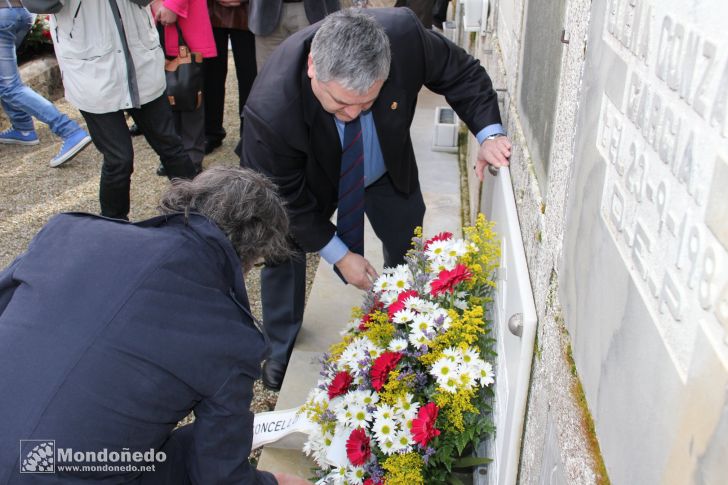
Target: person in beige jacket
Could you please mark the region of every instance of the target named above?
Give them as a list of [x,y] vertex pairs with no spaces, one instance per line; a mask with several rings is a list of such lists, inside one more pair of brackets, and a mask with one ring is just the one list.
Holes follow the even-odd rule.
[[147,0],[122,0],[100,1],[67,0],[61,11],[51,17],[51,28],[54,45],[65,88],[66,99],[78,108],[86,121],[93,142],[103,156],[99,196],[102,215],[113,218],[128,219],[130,205],[129,194],[134,152],[131,139],[125,120],[124,110],[130,114],[162,161],[169,178],[193,178],[196,172],[175,130],[171,109],[165,96],[164,56]]

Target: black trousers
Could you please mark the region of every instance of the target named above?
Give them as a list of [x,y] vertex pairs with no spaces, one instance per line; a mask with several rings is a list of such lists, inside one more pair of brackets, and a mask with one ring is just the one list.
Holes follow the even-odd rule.
[[[103,154],[103,162],[100,180],[100,198],[101,214],[107,217],[127,219],[130,207],[130,198],[129,193],[134,155],[132,141],[123,110],[99,114],[81,111],[95,146]],[[159,156],[169,178],[191,178],[195,176],[196,170],[183,148],[182,142],[175,129],[172,113],[167,98],[163,95],[141,107],[127,110],[141,130],[149,144]]]
[[238,117],[239,119],[257,73],[255,53],[255,37],[250,31],[224,28],[213,28],[213,34],[218,54],[215,58],[205,58],[203,67],[204,73],[205,115],[205,136],[207,140],[216,141],[221,141],[226,135],[223,125],[225,90],[226,79],[228,70],[228,39],[231,43],[238,84]]
[[[287,363],[303,320],[305,294],[306,268],[304,253],[299,251],[299,256],[277,265],[266,266],[261,273],[261,292],[264,328],[271,344],[271,360]],[[375,233],[382,244],[385,267],[391,267],[404,263],[404,258],[411,245],[411,240],[415,228],[422,225],[425,212],[425,205],[420,188],[408,196],[396,191],[387,173],[365,189],[365,211]]]

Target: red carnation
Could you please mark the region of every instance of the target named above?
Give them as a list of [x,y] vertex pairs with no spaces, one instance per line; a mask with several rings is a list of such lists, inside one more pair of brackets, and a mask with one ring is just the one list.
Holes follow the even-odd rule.
[[397,365],[403,355],[398,352],[384,352],[375,360],[371,368],[370,374],[371,378],[372,386],[376,391],[380,391],[386,382],[389,374]]
[[405,301],[410,298],[419,296],[418,292],[414,290],[408,290],[398,294],[397,300],[388,307],[388,314],[391,321],[395,314],[405,308]]
[[328,395],[329,399],[332,399],[347,392],[349,387],[353,381],[353,377],[346,371],[342,371],[337,373],[328,388]]
[[442,270],[439,274],[438,278],[431,283],[431,292],[432,296],[437,296],[440,294],[448,292],[452,293],[457,285],[462,282],[469,280],[472,276],[467,266],[458,263],[452,271]]
[[346,449],[348,458],[351,463],[356,466],[363,466],[367,461],[371,455],[370,444],[370,439],[362,428],[356,428],[350,435],[346,443]]
[[372,478],[368,478],[364,480],[363,485],[384,485],[385,483],[385,479],[381,479],[376,481]]
[[452,238],[452,233],[448,232],[441,232],[425,242],[424,247],[425,252],[433,242],[439,241],[443,241],[448,240]]
[[440,410],[435,403],[431,402],[419,409],[417,417],[412,421],[411,432],[413,438],[421,447],[426,447],[430,440],[439,435],[441,431],[434,427]]

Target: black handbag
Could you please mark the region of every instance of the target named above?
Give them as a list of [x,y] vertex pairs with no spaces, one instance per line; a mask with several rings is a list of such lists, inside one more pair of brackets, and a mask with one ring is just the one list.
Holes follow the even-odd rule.
[[22,5],[31,13],[42,14],[54,14],[59,12],[64,6],[65,0],[21,0]]
[[182,35],[181,30],[177,24],[179,51],[177,58],[165,60],[165,70],[167,86],[167,97],[173,111],[193,111],[201,107],[203,96],[203,55],[198,52],[191,52]]

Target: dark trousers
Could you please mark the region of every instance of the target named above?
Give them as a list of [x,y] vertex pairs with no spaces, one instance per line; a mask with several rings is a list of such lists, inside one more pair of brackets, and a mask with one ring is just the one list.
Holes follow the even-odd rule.
[[[81,111],[95,146],[104,155],[100,181],[100,196],[101,214],[107,217],[127,219],[130,207],[130,198],[129,193],[134,154],[132,142],[123,110],[99,114]],[[127,110],[141,130],[149,144],[159,156],[169,178],[193,178],[196,172],[190,159],[183,149],[181,140],[175,129],[172,113],[166,98],[163,94],[156,99],[137,108]]]
[[[266,266],[261,273],[261,291],[264,328],[270,340],[271,348],[270,360],[287,363],[303,320],[305,292],[306,270],[305,259],[301,251],[300,255],[278,265]],[[404,263],[404,256],[411,246],[411,240],[415,228],[422,225],[425,212],[425,205],[420,188],[408,196],[397,192],[391,182],[389,175],[385,175],[365,189],[365,211],[375,233],[382,243],[385,268]]]
[[215,58],[206,58],[203,65],[204,75],[205,105],[205,137],[212,141],[221,141],[226,135],[223,125],[225,87],[228,68],[228,39],[231,43],[238,84],[238,119],[246,101],[257,73],[255,53],[255,37],[251,32],[243,30],[220,28],[213,28],[213,34],[218,54]]

